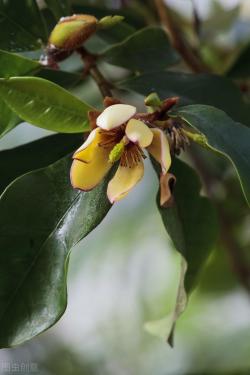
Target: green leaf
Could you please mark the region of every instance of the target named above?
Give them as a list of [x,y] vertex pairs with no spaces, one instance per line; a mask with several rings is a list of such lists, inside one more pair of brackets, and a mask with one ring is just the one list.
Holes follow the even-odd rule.
[[80,146],[83,140],[82,134],[66,134],[56,134],[26,144],[15,148],[2,151],[0,151],[0,175],[2,176],[0,182],[0,194],[13,180],[22,175],[33,170],[42,168],[50,164],[55,162],[76,149]]
[[64,16],[70,16],[72,12],[71,13],[71,9],[70,0],[45,0],[46,3],[53,13],[57,21],[58,20]]
[[21,56],[16,54],[7,52],[2,50],[0,50],[0,77],[7,78],[14,76],[21,75],[19,76],[26,75],[27,75],[35,71],[35,70],[39,70],[41,67],[40,63]]
[[35,0],[0,0],[0,19],[1,25],[0,44],[0,48],[6,50],[16,52],[38,49],[41,48],[41,42],[39,39],[46,41],[47,37],[47,32],[45,26],[45,24],[39,9]]
[[[70,157],[66,157],[44,169],[29,173],[15,180],[5,191],[0,200],[0,323],[1,327],[0,336],[0,347],[10,347],[20,344],[42,332],[53,325],[61,316],[65,310],[67,302],[67,293],[66,280],[70,249],[98,225],[109,211],[110,207],[106,194],[108,176],[97,188],[87,193],[79,192],[71,188],[69,179]],[[17,209],[22,202],[21,209]]]
[[[173,242],[175,249],[183,256],[179,279],[179,287],[176,300],[176,304],[173,311],[166,317],[158,321],[150,322],[146,323],[146,329],[152,333],[159,335],[160,329],[166,338],[171,341],[173,329],[176,321],[185,308],[187,301],[187,293],[191,292],[197,282],[197,278],[212,249],[217,237],[217,219],[215,211],[212,205],[208,199],[200,196],[201,184],[195,172],[184,163],[177,159],[175,159],[172,166],[171,171],[176,177],[177,181],[174,191],[174,196],[175,202],[173,206],[168,208],[161,207],[159,203],[159,194],[157,198],[157,204],[165,227],[169,235]],[[158,168],[154,165],[159,175]]]
[[250,77],[250,46],[248,45],[240,54],[236,60],[232,65],[227,73],[227,75],[233,78],[246,78]]
[[2,99],[1,97],[0,100],[0,138],[2,137],[15,127],[21,122],[21,120],[8,106]]
[[199,132],[205,136],[204,142],[211,150],[219,153],[228,158],[235,168],[241,183],[244,194],[249,205],[250,205],[250,148],[249,144],[250,138],[250,128],[235,122],[224,112],[214,107],[203,105],[191,105],[179,109],[170,114],[171,117],[179,117]]
[[143,95],[147,95],[152,92],[157,92],[162,99],[173,96],[180,96],[180,104],[205,104],[212,105],[221,109],[228,113],[233,119],[250,125],[250,106],[243,102],[241,93],[235,85],[229,80],[223,77],[207,74],[201,74],[197,75],[173,72],[163,72],[148,73],[137,77],[131,78],[118,84],[118,87],[131,90],[139,93]]
[[73,73],[66,71],[50,69],[51,68],[43,68],[43,69],[39,71],[36,75],[38,77],[51,81],[56,84],[65,88],[68,89],[75,87],[77,84],[81,83],[86,82],[86,78],[83,82],[83,78],[82,74],[78,73]]
[[92,109],[91,107],[62,88],[51,82],[40,78],[28,77],[21,78],[17,77],[6,80],[0,79],[0,95],[14,112],[24,120],[36,126],[57,132],[72,133],[77,133],[89,130],[87,115],[88,111]]
[[102,57],[106,61],[111,64],[120,66],[128,69],[134,71],[146,72],[147,71],[158,71],[179,62],[179,57],[172,47],[166,34],[160,27],[148,27],[134,33],[122,42],[111,47],[105,51]]

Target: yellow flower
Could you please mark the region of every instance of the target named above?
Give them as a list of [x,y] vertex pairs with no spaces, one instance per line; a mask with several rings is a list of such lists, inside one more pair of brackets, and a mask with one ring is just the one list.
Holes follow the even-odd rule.
[[115,104],[106,108],[96,119],[96,128],[92,131],[87,139],[84,143],[73,155],[74,160],[71,169],[71,182],[73,187],[84,191],[88,191],[94,188],[104,177],[116,161],[119,160],[119,166],[114,176],[108,184],[107,194],[111,203],[118,201],[126,196],[133,187],[140,181],[144,174],[144,150],[146,150],[161,164],[162,176],[166,176],[170,167],[171,161],[170,149],[167,137],[163,131],[154,127],[150,127],[140,120],[133,118],[136,113],[136,108],[132,106],[123,104]]

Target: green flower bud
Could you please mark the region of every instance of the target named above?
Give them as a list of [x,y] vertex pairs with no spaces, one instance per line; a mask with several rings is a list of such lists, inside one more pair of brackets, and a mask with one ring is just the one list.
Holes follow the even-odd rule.
[[162,102],[157,93],[154,92],[152,93],[145,98],[144,102],[146,106],[153,107],[160,107],[162,104]]
[[90,36],[96,32],[97,26],[97,20],[94,16],[88,15],[73,15],[73,16],[61,18],[51,33],[49,40],[50,45],[49,47],[53,49],[62,49],[67,51],[71,51],[76,49],[82,46],[82,45]]
[[115,15],[113,16],[106,16],[99,20],[98,23],[98,28],[102,29],[106,29],[110,28],[123,21],[124,19],[124,17],[123,16]]
[[113,163],[119,160],[121,157],[124,150],[125,146],[124,142],[119,142],[121,143],[116,144],[112,150],[111,151],[109,155],[109,160],[112,164]]

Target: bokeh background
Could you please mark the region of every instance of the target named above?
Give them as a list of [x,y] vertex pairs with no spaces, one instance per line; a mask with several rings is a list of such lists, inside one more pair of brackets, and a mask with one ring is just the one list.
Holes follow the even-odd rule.
[[[0,374],[17,373],[30,373],[46,375],[137,375],[250,374],[250,303],[249,296],[241,287],[234,275],[227,254],[219,247],[214,249],[201,275],[200,283],[190,298],[187,310],[178,321],[174,349],[170,348],[163,339],[149,334],[145,328],[145,322],[164,317],[173,304],[178,281],[180,258],[172,248],[155,205],[155,197],[158,189],[156,177],[148,161],[145,178],[127,198],[114,206],[101,225],[77,246],[73,250],[69,267],[68,290],[69,299],[67,311],[60,321],[50,330],[29,342],[17,348],[0,351]],[[227,52],[247,43],[250,39],[250,0],[223,0],[217,2],[210,0],[171,0],[167,1],[181,16],[184,22],[190,22],[194,4],[200,17],[204,24],[204,36],[213,43],[214,48],[222,46]],[[13,147],[47,135],[49,132],[31,126],[23,123],[0,141],[1,149]],[[86,97],[86,91],[92,104],[101,101],[93,84],[87,83],[83,92],[79,90],[74,91],[77,95]],[[107,6],[119,8],[120,1],[106,1]],[[249,240],[249,232],[250,218],[244,232],[245,241]],[[211,22],[214,22],[214,34],[211,30]],[[139,99],[130,97],[131,101]],[[93,4],[99,1],[88,1]]]

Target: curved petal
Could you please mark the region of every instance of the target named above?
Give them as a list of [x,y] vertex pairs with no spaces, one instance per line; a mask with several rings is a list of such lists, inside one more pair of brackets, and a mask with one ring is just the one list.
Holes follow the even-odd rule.
[[161,164],[162,169],[162,173],[165,174],[169,170],[171,163],[171,157],[169,143],[167,137],[163,131],[159,129],[151,129],[154,135],[152,143],[147,147],[147,149],[152,156]]
[[84,191],[88,191],[94,188],[103,178],[110,169],[112,167],[112,163],[109,162],[109,155],[110,149],[104,149],[103,147],[97,146],[94,151],[93,158],[89,163],[84,162],[78,159],[75,159],[72,164],[70,173],[71,183],[73,187]]
[[136,112],[136,107],[130,105],[122,104],[115,104],[106,108],[97,119],[96,122],[97,126],[105,130],[110,130],[114,128],[118,127],[129,120]]
[[153,133],[149,127],[141,121],[136,119],[130,119],[128,123],[125,131],[127,136],[130,141],[137,144],[142,148],[148,147],[151,143],[153,139]]
[[81,153],[79,152],[83,150],[84,150],[95,140],[96,134],[98,129],[97,128],[93,130],[92,130],[89,135],[85,141],[75,152],[73,156],[73,158],[76,157],[77,159],[77,154]]
[[98,145],[101,141],[101,130],[97,128],[96,127],[89,135],[87,139],[79,149],[75,151],[74,156],[73,154],[73,159],[76,159],[85,163],[90,163],[94,157],[96,151],[99,147]]
[[166,208],[171,206],[173,203],[173,192],[176,181],[175,175],[168,173],[165,174],[161,174],[160,179],[160,204],[161,206]]
[[140,181],[144,174],[144,165],[141,160],[139,163],[131,167],[125,166],[119,166],[117,170],[115,175],[109,183],[108,185],[107,194],[109,199],[111,203],[118,201],[125,197],[134,186]]

